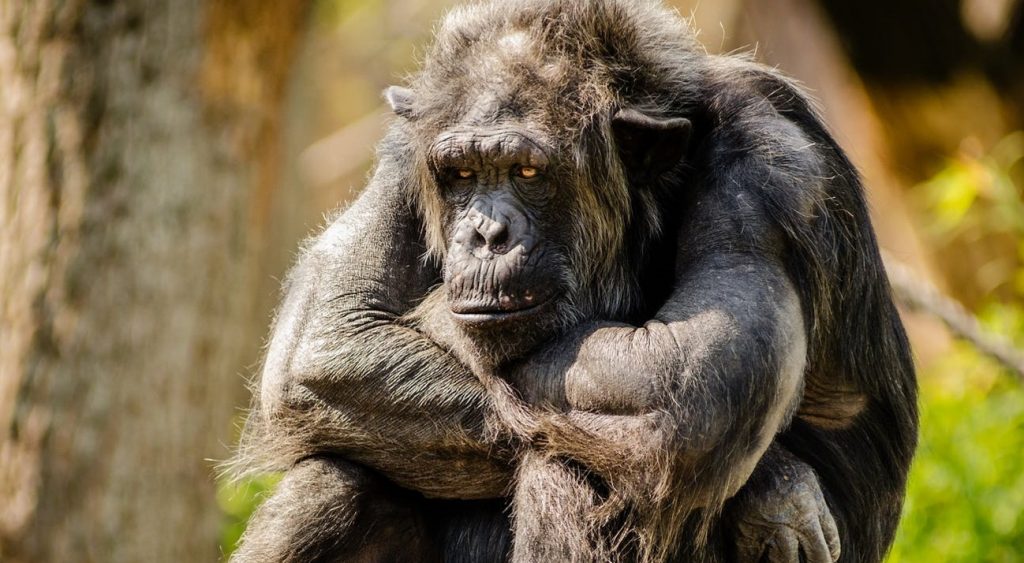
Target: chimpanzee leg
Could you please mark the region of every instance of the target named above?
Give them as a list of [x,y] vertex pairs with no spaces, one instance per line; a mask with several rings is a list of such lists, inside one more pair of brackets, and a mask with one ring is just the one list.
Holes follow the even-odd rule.
[[426,562],[439,561],[439,556],[424,516],[424,500],[416,494],[401,489],[370,470],[336,458],[318,457],[304,460],[288,471],[275,492],[259,509],[251,520],[240,547],[231,560],[236,563],[305,563],[350,562],[355,563]]

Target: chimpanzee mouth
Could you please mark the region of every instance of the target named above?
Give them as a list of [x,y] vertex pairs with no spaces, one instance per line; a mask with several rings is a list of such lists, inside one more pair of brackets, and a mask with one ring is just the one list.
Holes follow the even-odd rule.
[[555,301],[551,295],[542,299],[503,304],[499,302],[472,302],[452,303],[449,309],[456,320],[467,325],[478,327],[491,324],[515,322],[534,316],[549,308]]

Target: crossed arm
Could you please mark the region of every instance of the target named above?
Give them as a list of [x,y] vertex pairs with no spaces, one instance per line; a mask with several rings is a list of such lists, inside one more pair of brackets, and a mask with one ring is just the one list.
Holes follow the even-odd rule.
[[797,405],[801,393],[806,347],[798,296],[781,268],[759,257],[738,254],[713,256],[680,277],[680,284],[654,319],[639,327],[603,322],[586,324],[529,360],[511,373],[513,387],[524,390],[527,403],[551,407],[538,426],[551,453],[566,455],[601,470],[661,458],[668,451],[677,476],[693,476],[697,506],[722,503],[745,483],[755,465]]
[[[691,485],[686,492],[694,506],[718,505],[738,490],[753,472],[774,485],[752,499],[744,515],[761,514],[770,523],[777,505],[785,510],[817,510],[828,541],[834,543],[834,526],[816,487],[816,498],[786,493],[772,477],[781,470],[810,469],[770,443],[799,398],[804,358],[803,321],[795,290],[774,254],[724,232],[681,232],[677,288],[653,320],[639,327],[607,322],[584,324],[505,375],[539,415],[540,447],[580,462],[612,480],[655,458],[671,457],[671,476]],[[508,493],[514,470],[513,449],[495,441],[485,429],[485,420],[498,416],[493,398],[470,370],[426,335],[399,322],[438,281],[438,273],[422,261],[419,225],[400,188],[377,176],[355,204],[306,249],[290,277],[268,349],[256,413],[261,444],[271,457],[291,463],[312,455],[334,454],[372,467],[400,485],[434,496],[449,498],[494,498]],[[718,225],[723,229],[751,226],[741,214]],[[739,531],[759,550],[764,533]],[[721,201],[705,203],[706,213],[727,213]],[[800,545],[823,547],[821,535],[801,541]],[[813,483],[813,473],[792,483]]]
[[439,280],[437,272],[422,261],[423,248],[417,220],[404,197],[403,189],[387,173],[379,172],[358,200],[303,252],[289,278],[268,347],[249,442],[267,451],[264,455],[290,464],[310,455],[335,454],[377,469],[399,485],[433,496],[453,498],[491,498],[501,496],[507,488],[512,470],[507,452],[500,445],[484,438],[484,420],[493,406],[477,378],[469,370],[425,336],[396,322]]
[[[806,354],[805,330],[800,300],[776,250],[782,246],[759,210],[745,205],[744,199],[711,191],[696,204],[697,211],[680,233],[676,287],[654,318],[640,326],[601,321],[583,324],[505,373],[512,389],[489,386],[490,393],[506,394],[503,405],[523,399],[522,409],[499,409],[498,417],[537,452],[520,466],[516,496],[517,511],[535,512],[547,505],[581,507],[587,503],[586,487],[572,486],[556,493],[554,484],[572,477],[551,460],[570,459],[597,474],[630,505],[654,519],[670,507],[688,512],[699,508],[710,519],[751,479],[772,486],[748,487],[735,503],[737,546],[753,560],[760,556],[767,539],[776,538],[768,553],[771,561],[795,561],[798,544],[816,561],[833,561],[838,555],[838,536],[812,470],[773,442],[800,400]],[[416,312],[419,328],[433,339],[458,350],[444,302],[436,291]],[[550,540],[550,528],[516,529],[516,549],[534,549],[520,560],[547,560],[580,550]],[[555,515],[534,514],[519,521],[533,523],[563,519],[562,510]],[[647,523],[641,529],[674,528]],[[524,424],[522,413],[533,419]]]
[[[376,177],[359,200],[306,250],[292,274],[268,350],[260,395],[260,413],[277,443],[294,457],[335,451],[376,468],[400,484],[434,495],[468,498],[500,495],[507,485],[511,469],[499,446],[485,439],[484,422],[494,405],[476,377],[461,363],[422,334],[397,322],[437,280],[437,272],[423,263],[418,220],[403,198],[403,189]],[[704,213],[734,218],[719,225],[719,232],[680,232],[679,279],[675,291],[653,320],[640,327],[604,322],[587,323],[531,358],[508,376],[529,404],[554,406],[562,423],[553,417],[549,445],[559,447],[558,432],[573,427],[597,439],[632,435],[636,440],[623,457],[638,460],[637,452],[672,452],[696,474],[708,474],[708,486],[719,491],[726,480],[728,495],[741,486],[799,398],[804,357],[804,330],[797,294],[777,258],[750,244],[757,234],[740,241],[730,229],[750,228],[750,221],[725,201],[706,201]],[[586,463],[591,447],[562,452]],[[727,480],[706,470],[711,462],[730,471]],[[692,224],[708,225],[706,218],[696,217]]]

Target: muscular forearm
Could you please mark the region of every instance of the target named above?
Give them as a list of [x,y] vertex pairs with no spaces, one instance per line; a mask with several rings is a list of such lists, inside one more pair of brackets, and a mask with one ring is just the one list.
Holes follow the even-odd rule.
[[[798,400],[806,347],[798,296],[780,266],[739,255],[704,264],[684,280],[655,319],[640,327],[603,323],[583,327],[514,371],[514,385],[522,389],[529,403],[556,407],[546,418],[545,440],[586,464],[602,464],[614,471],[615,464],[604,460],[616,457],[625,463],[632,459],[642,464],[643,456],[671,456],[675,470],[700,484],[700,477],[728,468],[727,480],[720,473],[705,481],[730,496],[744,481]],[[705,297],[714,294],[713,307]],[[556,353],[556,347],[571,353]]]
[[335,453],[370,466],[402,485],[433,495],[462,498],[498,496],[508,482],[510,469],[501,460],[501,448],[484,439],[483,424],[491,405],[477,380],[459,363],[425,336],[401,324],[401,320],[438,280],[438,271],[421,259],[425,251],[419,221],[408,203],[409,197],[388,170],[402,164],[383,162],[379,173],[356,202],[307,247],[290,274],[267,351],[255,412],[245,441],[280,464],[323,453]]
[[475,377],[436,346],[413,331],[386,321],[342,339],[339,345],[315,358],[318,369],[296,371],[287,397],[272,414],[277,431],[296,442],[293,446],[309,453],[334,452],[377,469],[397,483],[433,496],[472,498],[500,496],[507,486],[512,468],[502,459],[501,448],[485,440],[483,423],[490,403]]

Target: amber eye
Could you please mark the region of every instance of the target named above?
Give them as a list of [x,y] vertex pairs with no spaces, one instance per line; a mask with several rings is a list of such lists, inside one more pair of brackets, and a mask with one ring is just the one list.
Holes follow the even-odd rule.
[[534,167],[530,166],[523,166],[518,169],[517,174],[520,177],[526,179],[531,179],[536,177],[539,173],[538,169]]
[[460,179],[469,179],[473,177],[475,173],[470,169],[462,168],[456,170],[456,176]]

